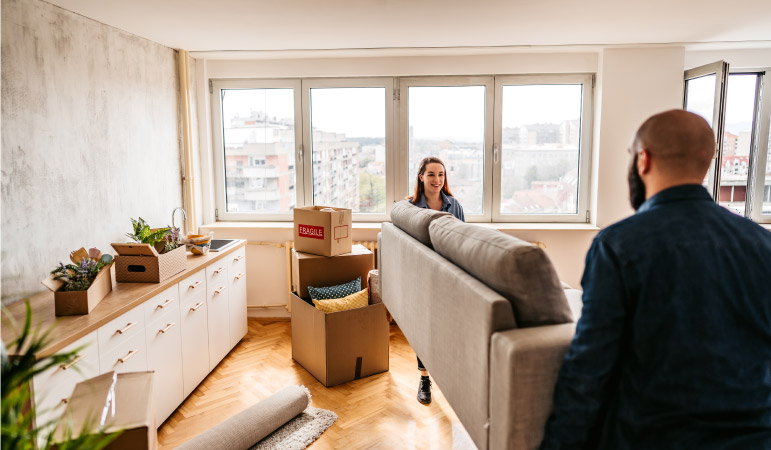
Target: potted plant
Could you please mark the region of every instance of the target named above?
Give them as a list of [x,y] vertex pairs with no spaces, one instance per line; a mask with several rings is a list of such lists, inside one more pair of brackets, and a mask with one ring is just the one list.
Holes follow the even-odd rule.
[[151,228],[144,219],[143,220],[140,216],[138,220],[131,219],[134,232],[125,234],[136,243],[150,244],[160,254],[172,251],[180,246],[180,232],[179,228],[169,226],[165,228]]
[[[16,339],[9,344],[12,356],[7,355],[5,344],[2,345],[1,381],[2,387],[2,399],[0,403],[2,411],[2,418],[0,442],[3,450],[29,450],[36,449],[46,450],[54,447],[60,450],[92,449],[97,450],[103,448],[119,436],[119,432],[107,434],[100,432],[72,437],[71,429],[63,434],[66,436],[64,442],[53,442],[53,429],[66,424],[59,424],[60,420],[42,424],[35,422],[36,410],[31,394],[30,385],[34,376],[41,373],[54,366],[70,364],[77,356],[80,349],[65,353],[60,353],[38,359],[35,357],[46,345],[49,332],[40,333],[32,330],[32,314],[29,301],[25,300],[26,312],[25,321]],[[17,328],[14,323],[2,325]],[[4,318],[12,317],[3,310]]]
[[102,255],[98,249],[91,249],[91,253],[87,253],[84,248],[71,253],[72,264],[59,263],[59,266],[52,270],[48,278],[42,283],[54,292],[55,312],[57,316],[65,315],[88,314],[112,289],[109,267],[112,263],[112,255]]

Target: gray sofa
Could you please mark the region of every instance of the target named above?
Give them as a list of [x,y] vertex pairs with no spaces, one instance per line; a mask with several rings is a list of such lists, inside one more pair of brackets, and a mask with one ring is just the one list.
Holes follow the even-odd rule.
[[[543,437],[543,427],[552,407],[552,397],[558,371],[575,329],[574,321],[581,312],[580,291],[566,288],[556,278],[556,273],[541,249],[495,230],[461,222],[445,213],[417,208],[406,202],[398,202],[391,213],[393,223],[383,223],[378,239],[381,292],[385,305],[479,449],[536,449]],[[538,321],[557,324],[534,326]],[[540,297],[553,297],[546,302]]]

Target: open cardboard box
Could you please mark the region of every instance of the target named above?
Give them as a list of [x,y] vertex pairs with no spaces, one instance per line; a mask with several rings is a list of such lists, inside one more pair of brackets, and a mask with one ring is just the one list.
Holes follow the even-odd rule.
[[59,286],[54,292],[55,316],[76,315],[81,315],[90,313],[97,305],[112,289],[112,276],[111,274],[114,264],[109,264],[102,268],[88,289],[84,291],[65,291],[59,290],[65,283],[53,279],[53,276],[49,276],[46,280],[43,280],[43,284],[50,288],[57,285]]
[[327,287],[348,282],[361,276],[361,289],[367,288],[367,276],[374,264],[373,253],[360,245],[355,245],[350,253],[327,257],[292,251],[293,292],[291,301],[292,357],[322,383],[326,386],[332,386],[389,370],[389,327],[386,317],[386,310],[382,303],[355,309],[325,314],[300,297],[308,297],[308,286]]
[[292,357],[325,386],[329,387],[389,370],[389,325],[386,318],[385,306],[381,303],[355,309],[331,313],[324,313],[292,293],[291,305],[292,311],[291,321],[292,335]]
[[326,256],[333,256],[351,252],[352,242],[351,232],[352,218],[350,209],[324,206],[310,206],[308,207],[298,207],[294,209],[294,247],[297,251]]
[[[121,373],[109,372],[77,384],[58,425],[54,432],[53,442],[60,443],[65,442],[68,436],[78,437],[83,433],[90,434],[98,432],[110,433],[121,430],[121,434],[105,448],[109,450],[157,450],[157,435],[153,405],[153,372],[141,372]],[[53,449],[59,449],[59,445],[54,444]]]
[[[185,245],[183,245],[171,251],[156,256],[150,255],[130,255],[120,254],[115,256],[116,274],[116,281],[121,282],[132,282],[159,283],[186,269],[187,261]],[[119,247],[113,246],[120,253]]]

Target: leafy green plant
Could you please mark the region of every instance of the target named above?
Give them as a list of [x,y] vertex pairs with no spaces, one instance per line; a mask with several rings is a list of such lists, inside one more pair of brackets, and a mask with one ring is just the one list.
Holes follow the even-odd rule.
[[[15,340],[10,343],[11,357],[6,352],[6,346],[2,344],[1,382],[2,398],[0,405],[2,416],[0,427],[0,441],[2,450],[15,450],[50,449],[55,445],[58,450],[101,449],[117,438],[120,432],[83,434],[74,437],[70,427],[64,429],[64,442],[53,443],[53,431],[59,424],[59,420],[41,424],[35,422],[36,408],[32,399],[30,385],[34,376],[41,373],[54,366],[71,363],[82,349],[56,354],[38,359],[36,355],[46,347],[51,330],[41,333],[32,330],[32,311],[28,300],[25,300],[26,313],[24,323]],[[11,317],[3,307],[4,319]],[[3,326],[10,326],[16,330],[15,324],[4,323]]]
[[140,217],[138,220],[131,219],[134,231],[133,234],[127,233],[126,235],[137,243],[143,243],[152,245],[159,253],[164,253],[176,249],[180,244],[179,228],[170,227],[154,229],[150,227],[145,220]]
[[66,284],[60,289],[63,291],[78,291],[87,290],[91,285],[101,269],[110,263],[95,260],[88,258],[83,258],[79,264],[69,264],[65,265],[60,262],[58,267],[51,271],[51,274],[54,275],[54,279],[62,281]]

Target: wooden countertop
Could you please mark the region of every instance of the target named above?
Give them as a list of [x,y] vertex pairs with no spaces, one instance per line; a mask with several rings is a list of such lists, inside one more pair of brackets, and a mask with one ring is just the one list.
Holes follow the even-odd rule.
[[[112,289],[89,314],[57,317],[54,312],[54,293],[47,290],[29,298],[32,309],[32,331],[43,332],[50,329],[48,344],[35,356],[39,359],[53,354],[98,328],[141,304],[192,274],[203,269],[246,245],[245,239],[220,252],[211,252],[203,256],[187,253],[187,266],[185,270],[160,283],[130,283],[124,282],[116,283],[114,277],[114,268],[112,268]],[[25,303],[23,300],[10,305],[3,312],[2,340],[6,347],[15,340],[24,322],[25,316]],[[8,351],[11,356],[14,350],[8,347]],[[12,327],[11,318],[17,325]]]

